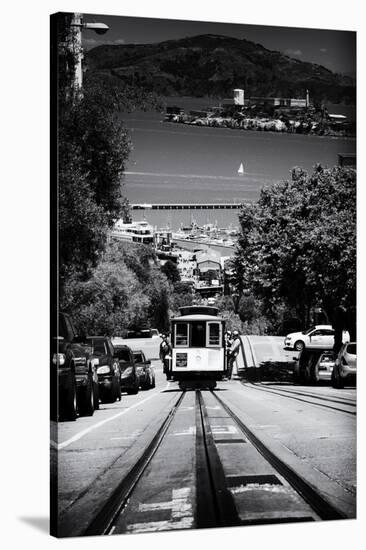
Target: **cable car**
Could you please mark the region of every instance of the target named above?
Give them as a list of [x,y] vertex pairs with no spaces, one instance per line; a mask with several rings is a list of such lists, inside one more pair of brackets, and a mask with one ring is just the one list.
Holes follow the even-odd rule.
[[207,306],[185,306],[180,308],[180,316],[171,319],[171,339],[172,347],[171,374],[174,379],[179,381],[182,389],[192,386],[197,388],[204,387],[212,388],[216,386],[216,381],[221,380],[227,373],[224,335],[225,331],[225,321],[218,314],[218,308]]

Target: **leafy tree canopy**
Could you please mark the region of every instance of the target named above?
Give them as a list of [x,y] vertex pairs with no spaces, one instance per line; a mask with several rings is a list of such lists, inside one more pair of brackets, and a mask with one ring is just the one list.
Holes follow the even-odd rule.
[[[89,278],[83,281],[75,275],[68,278],[61,306],[71,313],[79,329],[83,332],[91,334],[122,335],[125,330],[148,326],[164,330],[168,328],[169,285],[156,262],[153,251],[148,247],[126,243],[113,243],[108,245],[103,256]],[[132,254],[135,262],[130,262]]]
[[181,278],[179,270],[177,266],[173,261],[169,260],[168,260],[162,265],[161,269],[168,279],[169,280],[173,283],[179,282]]
[[304,325],[309,321],[310,307],[322,306],[331,318],[335,307],[340,304],[354,308],[356,301],[356,175],[354,169],[335,167],[327,170],[318,164],[311,175],[299,168],[293,169],[291,180],[278,183],[263,189],[257,203],[243,206],[240,216],[241,233],[235,260],[236,270],[236,285],[238,289],[250,288],[262,300],[266,314],[272,314],[283,305],[295,310]]
[[84,76],[82,91],[75,86],[75,70],[77,58],[80,49],[71,23],[72,15],[59,13],[57,17],[56,32],[53,42],[57,44],[57,121],[57,151],[57,201],[59,236],[58,236],[60,264],[60,292],[63,293],[65,279],[73,272],[84,278],[90,274],[90,269],[96,265],[105,245],[108,231],[116,219],[128,215],[128,204],[123,194],[123,174],[132,145],[127,130],[123,127],[119,112],[132,110],[136,108],[151,108],[159,105],[156,97],[136,87],[116,85],[110,78]]

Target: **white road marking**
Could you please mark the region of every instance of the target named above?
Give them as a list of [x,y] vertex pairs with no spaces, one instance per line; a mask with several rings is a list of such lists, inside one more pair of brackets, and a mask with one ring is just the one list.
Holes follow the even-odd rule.
[[238,433],[238,429],[234,426],[211,426],[211,430],[213,434],[223,434],[221,433],[230,434],[234,434]]
[[255,491],[264,491],[279,494],[285,494],[289,492],[289,489],[286,487],[281,485],[252,483],[252,484],[243,485],[235,487],[230,488],[231,494],[241,494],[246,492]]
[[172,522],[171,520],[152,522],[130,524],[127,528],[127,532],[141,533],[148,532],[154,532],[170,530],[175,530],[188,529],[192,528],[193,524],[193,518],[187,517],[183,518],[179,521]]
[[139,406],[160,394],[155,393],[145,399],[136,403],[135,404],[113,416],[103,420],[83,430],[75,435],[69,439],[59,444],[51,440],[51,445],[59,450],[63,449],[72,443],[80,439],[85,435],[107,423],[117,418],[122,416],[130,411],[135,408]]
[[142,431],[140,430],[138,430],[126,436],[113,437],[109,439],[111,440],[124,440],[129,439],[136,438],[141,435]]
[[192,506],[188,499],[190,495],[190,488],[172,489],[172,500],[163,502],[145,504],[141,503],[138,510],[140,512],[151,512],[163,510],[171,510],[171,518],[163,521],[149,522],[144,522],[131,524],[127,527],[127,531],[137,532],[160,531],[170,529],[178,529],[191,528],[193,524]]
[[209,410],[220,410],[221,408],[221,407],[217,405],[215,406],[207,406],[206,409]]
[[187,430],[180,432],[176,432],[169,435],[173,436],[192,435],[194,435],[196,434],[196,428],[195,426],[190,426]]

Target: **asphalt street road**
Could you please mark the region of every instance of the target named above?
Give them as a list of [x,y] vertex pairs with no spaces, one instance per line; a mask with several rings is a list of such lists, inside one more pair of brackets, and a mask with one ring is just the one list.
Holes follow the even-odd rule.
[[[328,386],[303,387],[289,383],[273,383],[269,381],[252,383],[236,378],[218,383],[217,392],[246,424],[272,449],[329,499],[336,501],[348,517],[355,517],[356,496],[356,388],[336,390]],[[101,406],[94,416],[78,418],[76,422],[62,422],[52,427],[51,456],[53,467],[58,469],[58,509],[61,523],[67,535],[76,534],[83,530],[97,512],[101,504],[134,464],[181,393],[176,382],[165,380],[160,361],[153,361],[156,377],[156,388],[133,395],[123,394],[120,402]],[[187,392],[187,400],[177,416],[173,431],[167,439],[143,485],[137,491],[130,509],[115,526],[115,533],[149,531],[194,527],[195,485],[195,429],[193,392]],[[253,337],[252,344],[256,361],[279,361],[282,353],[280,339]],[[232,475],[243,459],[242,453],[229,444],[225,460]],[[220,428],[225,436],[229,429],[226,424]],[[178,510],[178,516],[171,520],[172,510]],[[256,468],[261,463],[255,460],[250,468]],[[284,352],[291,361],[294,352]],[[180,515],[182,507],[190,512]],[[144,520],[139,519],[142,511]]]

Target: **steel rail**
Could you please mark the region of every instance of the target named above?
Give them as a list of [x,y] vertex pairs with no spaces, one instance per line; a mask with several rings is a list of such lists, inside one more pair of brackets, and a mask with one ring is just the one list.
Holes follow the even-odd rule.
[[237,512],[233,497],[228,487],[224,471],[216,446],[212,433],[206,408],[203,400],[201,391],[196,390],[196,451],[197,469],[196,473],[197,487],[197,528],[224,527],[241,525],[241,521]]
[[251,385],[255,386],[256,388],[271,391],[275,391],[287,393],[291,394],[296,395],[318,399],[351,407],[356,407],[357,405],[355,401],[350,401],[346,399],[335,398],[322,396],[318,394],[308,392],[298,391],[294,389],[290,389],[278,387],[278,388],[270,386],[265,386],[251,381]]
[[85,536],[102,535],[109,534],[117,517],[122,513],[133,491],[159,447],[186,393],[183,391],[167,415],[154,436],[136,463],[130,470],[117,486],[111,495],[94,518],[92,520],[82,535]]
[[[302,394],[305,398],[307,396],[310,398],[333,402],[334,403],[338,403],[347,406],[357,406],[355,405],[347,405],[346,403],[320,397],[320,396],[316,397],[316,396],[313,397],[309,395],[293,392],[295,395],[289,395],[290,392],[287,390],[281,390],[269,389],[259,386],[255,384],[251,384],[252,388],[262,392],[270,393],[284,397],[288,399],[292,399],[312,405],[325,408],[331,410],[333,410],[354,416],[358,415],[355,411],[351,411],[321,403],[313,402],[307,399],[303,399],[300,397],[294,397],[296,395],[301,396]],[[287,393],[281,393],[285,391]]]
[[303,478],[270,450],[243,422],[223,400],[217,395],[215,391],[211,392],[223,408],[236,423],[247,438],[257,450],[271,465],[293,488],[310,506],[317,515],[323,520],[347,519],[346,515],[334,506],[317,491]]

